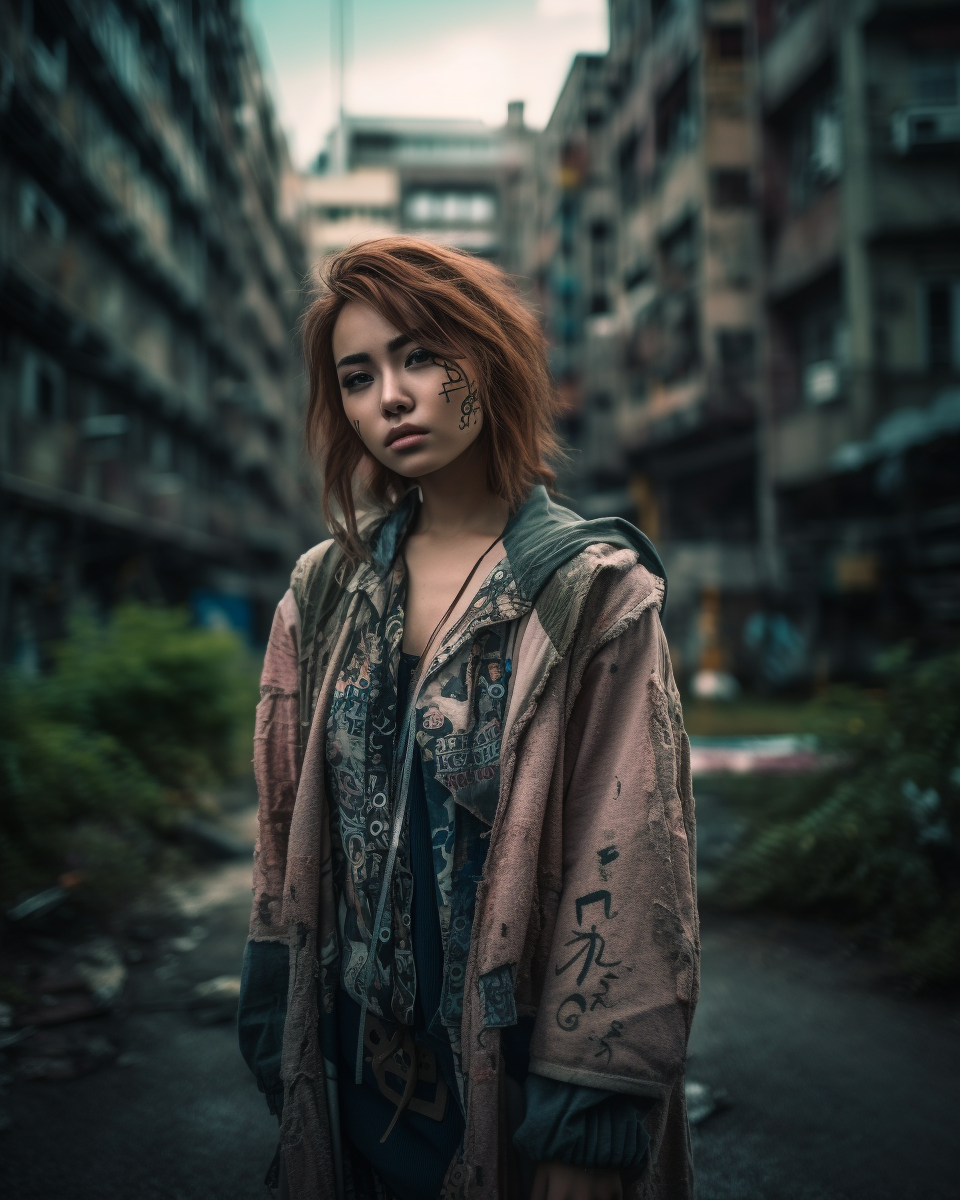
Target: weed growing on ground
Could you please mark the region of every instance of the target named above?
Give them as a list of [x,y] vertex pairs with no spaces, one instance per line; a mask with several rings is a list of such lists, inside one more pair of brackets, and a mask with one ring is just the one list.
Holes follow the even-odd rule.
[[[829,694],[820,705],[824,745],[844,764],[826,773],[786,780],[770,780],[742,804],[748,829],[718,880],[717,897],[735,908],[771,905],[798,912],[822,913],[853,920],[897,952],[903,967],[918,984],[960,982],[960,653],[921,663],[910,665],[902,654],[889,661],[888,687],[880,694],[861,696],[858,712],[850,710],[856,696],[848,690]],[[846,714],[838,730],[837,710]]]
[[182,814],[198,805],[202,790],[237,775],[250,764],[256,672],[238,639],[230,633],[192,628],[187,613],[132,605],[118,609],[105,625],[83,615],[72,622],[68,638],[54,650],[51,672],[36,680],[6,673],[0,689],[0,894],[7,905],[26,889],[47,886],[63,876],[76,885],[76,899],[92,907],[107,907],[133,892],[172,857],[169,836]]

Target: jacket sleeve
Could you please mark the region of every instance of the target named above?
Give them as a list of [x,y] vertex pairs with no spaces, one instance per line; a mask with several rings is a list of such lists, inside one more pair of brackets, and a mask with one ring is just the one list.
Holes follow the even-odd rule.
[[531,1048],[531,1072],[560,1081],[657,1100],[668,1095],[682,1075],[698,983],[699,942],[695,900],[693,799],[690,784],[689,749],[658,611],[652,605],[589,658],[568,723],[563,753],[564,783],[562,846],[563,875],[555,928]]
[[533,1162],[560,1162],[585,1169],[614,1168],[624,1171],[636,1171],[642,1164],[650,1141],[642,1122],[654,1102],[558,1081],[530,1073],[525,1082],[525,1117],[514,1136],[514,1143]]
[[280,1076],[280,1051],[287,1004],[289,956],[281,908],[289,832],[299,778],[299,697],[298,678],[299,618],[292,594],[288,591],[277,608],[265,657],[254,734],[254,769],[259,796],[258,835],[254,856],[253,901],[249,939],[244,956],[238,1017],[240,1051],[266,1096],[271,1112],[279,1112],[283,1094]]

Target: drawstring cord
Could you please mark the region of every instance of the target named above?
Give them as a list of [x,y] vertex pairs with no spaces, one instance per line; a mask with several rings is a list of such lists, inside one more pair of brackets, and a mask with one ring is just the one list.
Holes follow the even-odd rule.
[[485,550],[473,566],[453,600],[435,627],[426,643],[418,664],[418,674],[411,683],[401,737],[398,739],[393,776],[396,782],[398,765],[403,764],[400,776],[400,789],[395,808],[389,848],[382,878],[377,908],[363,980],[363,994],[355,1066],[355,1083],[361,1085],[364,1053],[364,1032],[369,1004],[369,996],[379,941],[390,941],[391,932],[389,927],[381,927],[388,898],[407,806],[407,801],[416,745],[414,733],[417,693],[426,673],[423,664],[429,662],[428,654],[438,634],[456,607],[483,561],[501,540],[507,526]]

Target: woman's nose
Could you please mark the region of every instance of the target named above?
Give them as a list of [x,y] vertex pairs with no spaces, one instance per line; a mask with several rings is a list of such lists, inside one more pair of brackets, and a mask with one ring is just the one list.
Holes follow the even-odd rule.
[[404,391],[401,385],[399,376],[390,371],[384,373],[381,400],[381,410],[385,413],[392,414],[409,411],[413,406],[409,397]]

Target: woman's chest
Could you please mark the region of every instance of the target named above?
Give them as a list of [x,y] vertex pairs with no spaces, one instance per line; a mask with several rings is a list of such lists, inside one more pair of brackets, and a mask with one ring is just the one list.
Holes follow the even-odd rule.
[[[425,780],[439,802],[448,797],[490,825],[496,810],[502,730],[511,672],[510,653],[512,622],[504,622],[479,629],[423,679],[409,699],[417,747],[423,762]],[[397,766],[394,761],[398,731],[404,719],[398,692],[401,638],[388,636],[388,622],[381,628],[358,628],[336,682],[327,721],[327,759],[339,800],[354,808],[375,797],[382,809],[385,797],[391,810]]]

